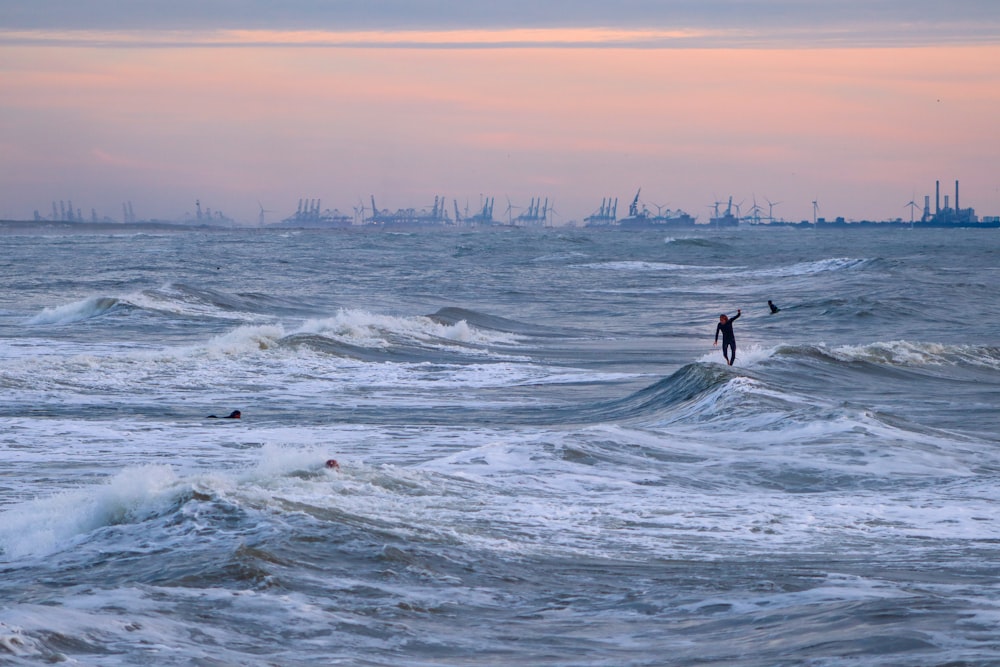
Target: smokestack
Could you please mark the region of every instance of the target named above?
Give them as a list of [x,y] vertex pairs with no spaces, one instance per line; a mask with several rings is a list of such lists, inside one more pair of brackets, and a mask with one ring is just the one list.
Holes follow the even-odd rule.
[[935,214],[940,214],[940,183],[939,179],[936,183]]
[[960,181],[956,180],[955,185],[955,209],[957,213],[960,210],[959,203],[959,182]]

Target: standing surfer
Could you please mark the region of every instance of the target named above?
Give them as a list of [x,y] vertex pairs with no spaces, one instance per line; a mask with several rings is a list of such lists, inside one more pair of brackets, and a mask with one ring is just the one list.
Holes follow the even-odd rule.
[[[737,309],[737,315],[730,319],[725,314],[721,314],[719,323],[717,326],[714,345],[717,345],[720,332],[722,333],[723,339],[723,346],[722,350],[724,357],[729,365],[733,365],[735,360],[736,346],[735,337],[733,329],[733,322],[741,316],[741,309]],[[731,348],[731,356],[726,354],[727,348]]]

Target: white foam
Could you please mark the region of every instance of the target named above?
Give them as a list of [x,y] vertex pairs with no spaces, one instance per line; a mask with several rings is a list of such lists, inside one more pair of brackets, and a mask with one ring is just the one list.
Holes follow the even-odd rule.
[[518,338],[514,335],[501,332],[480,330],[469,326],[465,319],[453,324],[440,323],[426,316],[413,316],[405,317],[377,314],[355,309],[340,309],[334,317],[310,320],[302,324],[298,332],[319,334],[356,345],[374,348],[384,348],[393,344],[392,337],[397,336],[413,339],[426,343],[444,340],[484,345],[495,344],[514,344]]
[[236,355],[257,352],[274,348],[285,335],[285,331],[282,326],[275,324],[273,325],[247,325],[238,327],[232,331],[212,338],[205,347],[210,355]]
[[[291,473],[306,470],[318,470],[327,459],[337,458],[336,452],[329,442],[324,441],[306,446],[299,444],[295,445],[279,444],[272,442],[267,443],[255,454],[256,459],[248,468],[236,474],[236,480],[244,482],[267,483],[282,479]],[[298,440],[298,431],[291,432]]]
[[906,366],[944,365],[951,364],[958,360],[971,365],[995,369],[1000,369],[1000,355],[993,349],[967,345],[948,345],[931,342],[911,342],[903,340],[839,346],[826,351],[835,358],[842,361],[864,361],[873,363]]
[[172,284],[167,284],[158,289],[135,291],[120,296],[93,296],[64,305],[46,308],[27,321],[31,325],[58,325],[74,323],[102,315],[119,305],[127,305],[147,311],[190,317],[209,317],[242,320],[259,321],[264,317],[254,313],[224,310],[214,303]]
[[[763,347],[759,345],[752,344],[745,346],[737,346],[736,355],[736,359],[733,365],[735,367],[748,367],[753,366],[762,361],[772,358],[778,349],[777,347]],[[707,363],[713,363],[727,365],[725,358],[722,353],[721,341],[719,346],[713,346],[713,352],[707,353],[697,359],[698,362]]]
[[635,272],[670,271],[695,271],[725,269],[733,268],[728,266],[698,266],[659,262],[632,260],[624,261],[610,261],[583,265],[583,267],[592,269]]
[[35,656],[40,657],[42,653],[39,648],[37,643],[30,637],[25,634],[22,628],[10,626],[4,622],[0,622],[0,646],[9,653],[17,657]]
[[49,552],[63,547],[75,537],[105,526],[138,521],[151,513],[164,509],[180,492],[179,481],[171,467],[163,465],[149,465],[124,470],[103,484],[64,492],[57,495],[27,502],[0,513],[0,547],[8,558]]
[[780,266],[768,269],[760,269],[749,272],[754,276],[763,277],[792,277],[810,275],[821,273],[848,270],[862,266],[870,260],[859,258],[839,257],[805,262],[801,262],[786,266]]
[[74,323],[102,315],[118,305],[119,299],[111,297],[90,297],[85,299],[60,306],[46,308],[40,313],[31,318],[27,323],[31,325],[57,325]]

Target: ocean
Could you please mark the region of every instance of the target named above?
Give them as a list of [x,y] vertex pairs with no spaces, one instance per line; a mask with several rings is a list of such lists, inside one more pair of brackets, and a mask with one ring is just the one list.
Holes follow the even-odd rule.
[[[1000,665],[1000,338],[1000,234],[997,230],[759,229],[627,232],[577,229],[381,232],[258,229],[69,231],[41,227],[0,236],[0,665],[192,665],[869,666]],[[720,314],[736,312],[737,363],[729,367],[712,341]]]

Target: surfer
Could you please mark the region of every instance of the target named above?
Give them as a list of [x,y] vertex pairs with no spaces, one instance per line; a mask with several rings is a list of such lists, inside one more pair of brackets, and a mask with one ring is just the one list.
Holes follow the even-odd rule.
[[[720,314],[720,320],[716,330],[715,339],[713,345],[717,345],[720,332],[722,333],[723,339],[723,346],[722,350],[724,357],[729,365],[733,365],[735,360],[736,346],[735,337],[733,329],[733,322],[740,317],[742,311],[738,308],[737,315],[730,319],[724,314]],[[726,354],[727,348],[731,348],[731,356]]]
[[328,459],[325,463],[326,468],[339,471],[340,467],[336,459]]
[[[228,419],[241,419],[241,412],[238,410],[233,410],[230,414],[221,418]],[[215,415],[210,415],[206,418],[220,418]]]
[[767,303],[768,305],[771,313],[773,314],[778,313],[780,309],[770,300],[769,299]]

